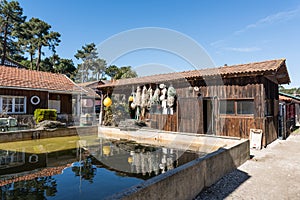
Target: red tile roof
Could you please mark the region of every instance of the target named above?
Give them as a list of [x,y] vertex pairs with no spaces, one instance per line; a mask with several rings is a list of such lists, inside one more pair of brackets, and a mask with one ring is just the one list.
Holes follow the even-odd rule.
[[287,94],[279,93],[279,100],[282,101],[295,103],[300,104],[300,102],[299,97],[295,97],[294,95],[294,97],[291,95]]
[[290,98],[285,96],[279,95],[279,100],[284,101],[292,101],[292,98]]
[[80,91],[79,87],[71,80],[63,74],[58,74],[31,70],[16,68],[14,67],[0,66],[0,88],[5,88],[28,89],[36,89],[44,91],[59,91],[69,93],[76,92]]
[[287,71],[285,63],[285,59],[279,59],[275,60],[271,60],[267,61],[236,65],[219,67],[217,68],[211,68],[195,70],[162,74],[140,77],[136,78],[122,79],[103,85],[99,86],[99,88],[105,87],[116,86],[128,85],[135,84],[158,83],[162,82],[175,80],[180,79],[185,79],[201,77],[210,77],[217,76],[228,77],[246,75],[261,73],[268,74],[272,73],[274,74],[279,84],[283,84],[290,83],[290,79]]

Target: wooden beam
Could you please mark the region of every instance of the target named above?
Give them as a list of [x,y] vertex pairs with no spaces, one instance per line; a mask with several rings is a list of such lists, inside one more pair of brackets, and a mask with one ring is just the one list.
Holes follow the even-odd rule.
[[266,77],[266,78],[275,83],[278,84],[278,81],[276,77],[274,76],[276,75],[268,75],[264,77]]

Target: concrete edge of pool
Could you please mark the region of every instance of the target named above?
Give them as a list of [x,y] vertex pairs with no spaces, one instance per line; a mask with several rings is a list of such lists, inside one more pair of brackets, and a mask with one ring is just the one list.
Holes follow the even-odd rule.
[[36,139],[59,137],[83,135],[97,135],[97,131],[98,126],[88,126],[84,127],[76,126],[72,126],[74,127],[58,128],[47,130],[48,129],[44,130],[33,129],[23,130],[4,132],[0,132],[0,139],[1,137],[0,143],[10,142],[21,141]]
[[[174,169],[150,179],[142,183],[115,194],[106,199],[131,199],[135,200],[142,199],[194,199],[203,189],[212,185],[226,174],[232,171],[249,159],[250,155],[249,140],[245,139],[227,138],[208,136],[196,136],[193,134],[176,134],[169,132],[161,132],[159,131],[151,135],[150,131],[143,130],[139,131],[121,131],[118,129],[114,129],[99,127],[98,135],[99,135],[111,138],[121,138],[128,139],[143,143],[149,143],[151,144],[181,147],[181,145],[189,141],[190,146],[194,147],[199,146],[201,151],[206,149],[208,154]],[[181,142],[174,142],[174,140],[181,140]]]

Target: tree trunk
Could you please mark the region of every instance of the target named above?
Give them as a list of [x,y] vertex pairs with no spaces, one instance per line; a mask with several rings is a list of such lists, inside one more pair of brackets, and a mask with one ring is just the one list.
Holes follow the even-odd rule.
[[3,26],[5,26],[4,31],[3,41],[2,50],[1,65],[4,65],[5,60],[6,60],[7,44],[7,37],[8,25],[7,23]]
[[36,63],[36,70],[39,71],[39,67],[41,58],[41,50],[42,46],[40,45],[38,48],[38,55]]
[[30,69],[33,70],[33,55],[34,54],[30,53]]

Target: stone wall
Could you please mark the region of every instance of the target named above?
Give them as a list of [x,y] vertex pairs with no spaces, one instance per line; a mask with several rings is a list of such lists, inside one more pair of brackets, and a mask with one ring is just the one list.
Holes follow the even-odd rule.
[[61,128],[50,130],[34,130],[36,129],[25,130],[6,132],[1,132],[0,135],[0,143],[11,142],[28,140],[37,139],[47,138],[56,137],[72,136],[81,135],[96,135],[98,134],[98,130],[97,126],[91,126],[87,127],[73,127]]

